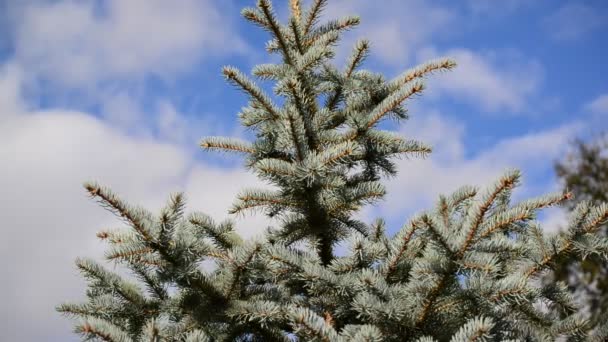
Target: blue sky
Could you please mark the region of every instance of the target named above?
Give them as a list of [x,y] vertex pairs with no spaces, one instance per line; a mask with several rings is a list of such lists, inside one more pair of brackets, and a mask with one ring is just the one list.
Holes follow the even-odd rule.
[[[57,302],[80,299],[85,289],[72,264],[77,256],[103,257],[103,247],[93,236],[101,228],[120,226],[119,222],[87,199],[81,188],[82,181],[95,180],[109,186],[132,202],[156,211],[172,191],[186,191],[191,210],[202,210],[221,220],[239,188],[261,184],[241,168],[239,158],[206,154],[196,147],[201,137],[211,135],[250,136],[238,126],[236,115],[247,99],[221,79],[220,67],[229,64],[248,72],[254,64],[277,60],[263,51],[267,35],[239,18],[240,7],[254,5],[253,1],[169,0],[48,1],[0,1],[0,195],[2,274],[7,275],[0,288],[5,297],[0,312],[3,336],[10,340],[29,341],[78,340],[70,332],[70,323],[52,311]],[[460,65],[452,72],[430,76],[426,93],[409,104],[411,119],[393,129],[433,145],[435,151],[427,160],[399,160],[400,176],[388,181],[389,195],[379,206],[366,208],[359,216],[368,221],[378,216],[386,218],[392,233],[413,213],[431,206],[439,193],[449,192],[464,184],[486,185],[508,168],[521,168],[525,181],[517,197],[533,196],[560,189],[552,170],[553,161],[564,156],[569,141],[576,137],[587,139],[608,128],[608,48],[605,42],[608,31],[608,2],[601,0],[575,1],[474,0],[456,1],[386,0],[380,1],[332,0],[326,11],[326,18],[358,13],[363,20],[360,28],[345,35],[336,57],[340,65],[357,38],[366,37],[372,41],[372,54],[364,67],[391,77],[432,57],[451,56]],[[240,218],[236,225],[243,236],[252,237],[270,223],[260,216]],[[546,231],[555,231],[565,217],[558,209],[541,216]],[[288,12],[282,1],[275,1],[280,17],[285,18]]]

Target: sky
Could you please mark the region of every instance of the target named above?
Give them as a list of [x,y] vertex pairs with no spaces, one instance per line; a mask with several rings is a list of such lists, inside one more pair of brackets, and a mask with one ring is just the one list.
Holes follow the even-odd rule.
[[[158,212],[171,192],[186,192],[189,211],[204,211],[219,220],[230,217],[226,212],[239,189],[263,185],[243,168],[238,157],[205,153],[197,147],[202,136],[225,135],[251,139],[251,134],[240,127],[236,115],[247,99],[222,79],[221,66],[233,65],[248,73],[254,65],[278,60],[264,51],[267,34],[240,18],[240,8],[254,5],[254,1],[168,0],[81,0],[26,1],[0,0],[0,261],[0,331],[3,339],[15,341],[78,341],[71,331],[71,322],[53,311],[58,303],[83,299],[85,284],[73,266],[76,256],[102,259],[104,247],[94,236],[101,228],[120,227],[120,222],[86,196],[81,183],[92,180],[108,186],[131,203]],[[387,220],[389,233],[393,233],[416,212],[431,207],[439,194],[446,194],[465,184],[486,186],[510,167],[523,171],[523,183],[515,198],[536,196],[561,189],[552,169],[554,162],[564,157],[573,138],[591,139],[608,127],[608,43],[608,2],[601,0],[574,1],[474,0],[452,1],[394,0],[332,0],[324,17],[360,14],[361,26],[345,35],[336,55],[336,64],[341,65],[358,38],[370,38],[373,50],[363,67],[391,77],[430,58],[450,56],[459,64],[455,70],[430,77],[424,94],[409,104],[411,119],[394,127],[397,132],[433,145],[434,153],[425,159],[399,159],[399,175],[387,181],[388,195],[379,205],[366,208],[358,215],[368,222],[379,216]],[[238,232],[247,239],[257,235],[271,222],[258,215],[236,218]],[[555,232],[566,218],[563,212],[554,208],[540,217],[547,232]],[[284,1],[275,1],[278,15],[284,20],[288,14]]]

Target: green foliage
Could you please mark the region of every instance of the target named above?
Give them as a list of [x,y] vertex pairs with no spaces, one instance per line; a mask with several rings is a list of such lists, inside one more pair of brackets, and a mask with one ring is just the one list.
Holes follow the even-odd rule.
[[[573,210],[576,204],[583,203],[599,204],[608,202],[608,136],[604,135],[591,142],[575,141],[572,146],[573,150],[562,160],[555,165],[556,172],[563,182],[565,187],[574,194],[574,200],[568,203],[568,209]],[[573,293],[581,297],[587,308],[592,315],[592,324],[600,324],[599,318],[608,316],[608,264],[601,256],[589,253],[585,259],[567,258],[562,259],[556,266],[555,271],[549,281],[554,279],[566,282]],[[600,235],[604,237],[608,236],[608,225],[604,224],[600,229]],[[602,239],[596,242],[601,245]]]
[[[139,282],[133,283],[92,261],[82,260],[76,263],[90,283],[85,304],[61,304],[57,310],[80,320],[75,330],[85,339],[116,341],[476,341],[494,340],[552,341],[559,337],[603,339],[607,329],[591,332],[564,284],[542,284],[538,278],[563,257],[607,256],[608,241],[596,233],[608,216],[608,205],[578,204],[567,230],[557,236],[545,236],[535,220],[538,210],[566,201],[571,193],[561,193],[511,204],[511,192],[519,182],[520,172],[510,171],[484,192],[467,186],[448,196],[441,196],[435,208],[414,217],[393,236],[387,236],[384,220],[367,224],[352,217],[363,205],[376,202],[386,194],[381,177],[396,174],[394,158],[405,155],[427,155],[431,148],[380,128],[379,123],[389,117],[399,121],[408,117],[403,102],[423,91],[425,75],[456,66],[450,59],[434,61],[410,70],[389,82],[381,75],[360,69],[370,47],[366,40],[357,43],[342,72],[332,65],[333,49],[342,32],[358,24],[358,18],[351,17],[319,25],[318,20],[326,1],[317,0],[303,13],[298,0],[291,0],[292,16],[287,25],[279,24],[268,0],[259,0],[257,7],[243,10],[244,17],[272,34],[266,50],[282,56],[283,64],[258,65],[253,72],[259,79],[276,81],[272,98],[241,72],[231,67],[223,68],[227,80],[248,95],[249,103],[240,113],[241,122],[255,133],[255,142],[215,137],[202,140],[203,149],[243,153],[248,168],[275,187],[271,189],[244,189],[230,210],[233,214],[260,209],[278,223],[257,241],[243,241],[234,231],[231,221],[217,223],[203,213],[185,215],[183,195],[173,195],[158,217],[143,209],[130,207],[107,189],[91,183],[85,186],[90,195],[125,221],[130,230],[102,231],[97,236],[111,244],[105,258],[125,266]],[[336,256],[332,248],[347,239],[351,250],[344,256]],[[282,106],[275,104],[274,97],[283,97]],[[304,243],[306,248],[297,248],[295,243]]]

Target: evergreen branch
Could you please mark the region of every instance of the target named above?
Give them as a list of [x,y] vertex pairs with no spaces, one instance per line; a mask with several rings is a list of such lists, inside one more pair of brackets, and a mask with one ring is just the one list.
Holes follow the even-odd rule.
[[140,242],[138,236],[135,232],[130,231],[126,231],[122,230],[103,230],[97,233],[96,235],[99,239],[103,240],[107,240],[110,244],[114,245],[134,243]]
[[83,316],[93,316],[94,314],[93,310],[86,304],[63,303],[56,307],[56,311],[57,311],[65,315]]
[[332,166],[348,157],[353,155],[357,151],[357,147],[354,143],[350,141],[346,141],[332,146],[326,149],[313,157],[318,160],[320,164],[327,167]]
[[[368,54],[369,50],[369,41],[365,40],[360,40],[356,44],[352,55],[347,63],[343,82],[345,82],[351,78],[352,74],[363,62],[366,58]],[[339,84],[338,88],[333,92],[327,101],[326,108],[333,110],[337,105],[343,93],[344,88],[344,84]]]
[[109,209],[115,214],[124,219],[136,230],[145,241],[150,242],[154,241],[147,228],[142,215],[129,208],[125,203],[107,189],[101,187],[94,183],[85,183],[84,186],[91,196],[99,198],[103,206]]
[[327,0],[314,0],[312,5],[306,16],[303,33],[304,35],[308,35],[310,31],[315,24],[318,20],[322,11],[327,4]]
[[171,194],[168,205],[162,209],[161,214],[160,220],[163,225],[170,226],[174,226],[177,222],[183,215],[185,207],[185,197],[183,193],[175,193]]
[[232,274],[232,278],[230,283],[229,288],[225,296],[227,298],[231,298],[233,294],[237,288],[237,286],[243,275],[243,272],[253,259],[258,253],[261,249],[261,245],[259,243],[255,243],[251,249],[248,253],[245,259],[238,263],[236,262],[231,263],[234,265]]
[[286,85],[293,99],[296,108],[304,125],[304,131],[308,141],[308,145],[311,149],[315,149],[318,143],[318,139],[315,131],[311,124],[311,116],[308,112],[306,108],[307,104],[307,99],[302,96],[302,90],[299,82],[295,80],[291,79],[286,82]]
[[416,82],[409,85],[405,86],[401,88],[397,91],[390,95],[385,99],[377,106],[375,107],[369,115],[366,121],[365,128],[370,129],[381,119],[388,113],[392,111],[404,101],[409,98],[416,94],[420,93],[424,88],[424,84],[420,82]]
[[290,67],[284,64],[258,64],[252,69],[252,74],[259,78],[263,80],[279,80],[285,78],[287,78],[289,74],[293,71]]
[[349,200],[356,203],[359,203],[365,200],[379,199],[386,195],[386,190],[384,186],[380,182],[374,181],[369,181],[365,182],[361,182],[349,192]]
[[387,240],[386,236],[385,235],[386,228],[386,224],[385,220],[381,218],[377,218],[373,224],[372,225],[372,231],[370,235],[374,242],[386,242]]
[[255,153],[257,151],[247,142],[238,140],[233,138],[217,137],[206,137],[201,141],[200,146],[207,150],[222,150],[224,151],[251,154]]
[[480,203],[474,205],[474,207],[470,209],[467,218],[466,224],[463,228],[463,231],[467,231],[466,237],[458,253],[461,257],[464,254],[471,244],[484,217],[484,216],[500,193],[511,190],[517,183],[520,177],[519,171],[515,170],[509,172],[499,179],[499,180],[489,192],[485,194]]
[[245,322],[254,322],[264,329],[268,328],[272,325],[277,325],[282,323],[285,319],[284,308],[275,302],[267,300],[253,300],[249,301],[239,301],[235,303],[236,305],[230,310],[229,315],[238,321]]
[[237,197],[238,201],[234,203],[232,207],[229,211],[230,214],[236,214],[246,210],[253,209],[257,207],[277,206],[284,207],[293,207],[297,206],[297,203],[292,201],[287,200],[278,192],[262,190],[256,190],[250,189],[241,192]]
[[[378,182],[371,181],[359,184],[348,192],[344,199],[338,200],[328,206],[328,213],[332,215],[337,215],[349,211],[357,210],[365,201],[372,203],[386,195],[386,189]],[[363,231],[359,231],[364,235],[365,235]],[[344,220],[340,221],[344,223]]]
[[573,247],[575,237],[584,234],[589,234],[592,230],[597,228],[604,221],[608,218],[608,205],[603,204],[591,210],[592,216],[588,218],[586,224],[579,230],[574,232],[576,235],[566,240],[561,247],[551,254],[544,256],[542,260],[526,270],[523,274],[524,279],[532,277],[545,268],[552,262],[565,253],[568,253]]
[[530,234],[534,239],[535,240],[537,245],[540,249],[541,254],[544,258],[548,256],[547,246],[544,238],[543,233],[538,225],[531,225],[528,230]]
[[588,341],[587,336],[588,338],[589,322],[586,320],[574,316],[570,316],[557,322],[551,327],[551,331],[554,336],[571,337],[567,340],[577,340]]
[[440,196],[437,207],[438,207],[438,211],[440,218],[441,216],[443,227],[447,228],[449,227],[450,217],[451,213],[447,198],[445,196],[441,195]]
[[338,341],[339,337],[337,333],[331,325],[327,324],[323,318],[317,315],[312,311],[306,308],[293,308],[288,312],[289,316],[296,328],[296,334],[299,332],[304,332],[306,337],[309,334],[318,338],[322,341],[327,342]]
[[531,292],[526,287],[522,281],[519,281],[516,286],[507,288],[503,290],[498,291],[493,295],[489,297],[489,301],[497,302],[509,297],[515,297],[528,295]]
[[[506,211],[493,216],[489,221],[484,224],[480,230],[480,234],[478,235],[477,240],[483,239],[497,231],[514,223],[524,220],[530,219],[534,216],[534,212],[530,210],[516,207]],[[461,253],[467,250],[463,249]],[[471,238],[471,243],[473,240]]]
[[[302,40],[302,34],[300,30],[299,19],[292,17],[289,23],[293,37],[294,41],[294,43],[300,55],[304,54],[305,51]],[[292,3],[298,0],[290,0]]]
[[[232,221],[226,221],[218,226],[209,216],[201,213],[193,213],[188,217],[188,221],[194,226],[198,228],[219,247],[225,251],[241,244],[241,240],[239,236],[235,234],[232,228]],[[225,254],[221,252],[210,251],[206,251],[207,255],[223,259],[227,258]]]
[[260,173],[260,174],[267,175],[285,177],[290,176],[294,176],[297,171],[292,163],[281,160],[275,159],[268,158],[257,161],[252,167]]
[[178,222],[183,216],[185,205],[185,196],[181,193],[175,193],[170,196],[169,203],[161,211],[160,220],[160,228],[156,238],[160,244],[167,245],[173,233]]
[[429,336],[424,336],[419,338],[414,342],[438,342],[433,337]]
[[238,86],[248,94],[260,104],[270,115],[271,119],[275,119],[279,118],[278,111],[268,96],[243,74],[235,68],[226,66],[222,71],[226,78],[234,84]]
[[573,231],[578,231],[588,218],[591,211],[594,207],[587,201],[582,201],[576,205],[573,210],[569,219],[568,226],[568,230]]
[[168,295],[167,291],[162,283],[162,280],[158,276],[158,274],[150,272],[147,266],[135,264],[131,266],[132,271],[146,284],[150,292],[158,299],[162,301],[167,299]]
[[475,187],[465,186],[460,188],[451,195],[449,200],[450,206],[452,210],[456,210],[464,203],[472,199],[476,196],[478,191]]
[[457,333],[451,338],[450,342],[478,342],[489,341],[491,338],[490,332],[494,326],[492,319],[481,317],[475,317],[469,321],[459,329]]
[[82,334],[86,339],[97,338],[103,341],[110,342],[129,342],[133,341],[127,333],[119,327],[104,320],[92,317],[88,317],[86,321],[76,327],[75,332]]
[[302,256],[295,253],[293,251],[281,246],[274,246],[266,250],[267,255],[270,260],[279,262],[288,266],[300,270],[302,263]]
[[525,208],[529,210],[536,210],[553,206],[558,205],[565,201],[573,198],[573,194],[570,192],[565,192],[563,193],[559,193],[548,195],[538,198],[530,199],[522,202],[517,205],[517,207]]
[[493,274],[499,271],[500,263],[500,259],[496,256],[492,254],[489,255],[485,253],[469,253],[462,259],[455,262],[465,269],[480,271],[487,275],[492,273]]
[[138,288],[134,285],[123,280],[117,275],[106,270],[100,265],[92,260],[84,259],[77,259],[76,265],[87,278],[94,280],[106,286],[119,294],[121,298],[134,305],[140,306],[144,304],[146,300]]
[[[531,267],[526,271],[523,273],[523,277],[526,279],[531,277],[540,271],[545,267],[552,261],[555,259],[555,255],[547,255],[536,265],[532,267]],[[564,247],[569,248],[570,246],[569,244]]]
[[301,21],[301,5],[300,0],[290,0],[290,7],[292,15],[298,23]]
[[444,235],[444,233],[440,231],[433,217],[432,217],[427,214],[423,214],[420,218],[421,222],[425,225],[427,229],[435,239],[449,254],[453,254],[452,248]]
[[294,65],[294,61],[292,57],[288,46],[279,24],[276,19],[270,1],[266,0],[258,0],[257,6],[259,7],[263,14],[268,24],[269,29],[274,35],[282,52],[286,62],[290,65]]
[[361,65],[368,55],[369,51],[369,41],[364,39],[357,42],[355,46],[352,54],[346,65],[345,76],[346,79],[349,79],[354,71]]
[[145,337],[145,340],[152,342],[163,341],[161,340],[166,339],[166,336],[161,336],[161,331],[162,329],[159,323],[156,319],[152,318],[153,319],[148,320],[143,331],[142,342]]
[[416,140],[407,140],[396,134],[388,131],[375,130],[367,132],[366,137],[367,141],[374,144],[374,150],[383,155],[400,154],[413,154],[423,158],[428,154],[432,152],[432,148]]
[[287,121],[289,125],[289,129],[296,154],[297,161],[302,161],[306,154],[302,146],[302,142],[300,141],[299,136],[297,129],[297,125],[291,113],[289,111],[286,116],[287,116]]
[[313,69],[321,64],[325,58],[332,56],[333,52],[328,48],[337,41],[339,37],[337,33],[330,32],[330,33],[325,34],[315,41],[314,44],[309,44],[306,53],[302,55],[299,59],[296,64],[296,68],[297,72],[301,74],[306,71]]
[[420,227],[418,219],[414,219],[402,228],[398,234],[395,240],[398,243],[393,242],[393,252],[390,253],[388,258],[389,262],[385,272],[385,279],[388,279],[397,268],[397,266],[403,255],[407,250],[416,230]]
[[384,340],[384,337],[382,333],[376,326],[367,324],[369,325],[363,325],[355,335],[347,341],[358,342],[380,342]]
[[432,148],[424,144],[414,140],[402,140],[397,142],[395,148],[390,152],[397,154],[409,154],[409,155],[413,154],[420,157],[424,158],[425,157],[432,152]]
[[254,8],[245,8],[241,11],[241,15],[247,20],[265,29],[268,29],[269,27],[268,23],[261,13],[256,9]]
[[133,257],[139,257],[144,254],[149,254],[154,252],[153,248],[146,247],[130,246],[120,248],[115,248],[108,253],[106,253],[106,258],[109,260],[123,259],[124,260],[133,260]]
[[374,181],[367,182],[361,182],[348,193],[349,201],[360,203],[366,200],[370,200],[370,201],[384,197],[386,194],[386,190],[382,184],[382,183]]
[[423,77],[436,71],[449,70],[453,69],[456,65],[455,61],[445,58],[447,59],[440,59],[431,61],[423,64],[412,69],[408,70],[401,75],[396,78],[389,83],[389,89],[394,91],[406,84],[412,81]]
[[308,46],[315,44],[319,39],[328,34],[338,34],[342,31],[350,29],[356,26],[360,23],[360,18],[357,16],[349,16],[336,20],[332,20],[310,32],[310,36],[304,44]]
[[596,230],[603,224],[608,220],[608,204],[604,203],[599,204],[601,205],[595,207],[590,211],[585,223],[580,228],[580,230],[586,233],[590,233]]
[[448,278],[447,274],[443,274],[440,279],[435,285],[431,287],[431,289],[429,293],[426,297],[420,313],[415,321],[417,327],[420,327],[426,320],[431,311],[431,309],[436,300],[444,289],[448,282]]

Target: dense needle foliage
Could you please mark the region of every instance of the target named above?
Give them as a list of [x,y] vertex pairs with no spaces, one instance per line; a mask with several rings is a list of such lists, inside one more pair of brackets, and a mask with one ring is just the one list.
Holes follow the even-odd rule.
[[[608,202],[608,135],[605,134],[589,142],[578,140],[572,144],[573,149],[566,157],[556,163],[555,168],[557,175],[563,182],[564,187],[574,194],[575,199],[565,204],[570,212],[580,203],[585,202],[592,204],[599,204]],[[599,255],[591,255],[583,260],[576,258],[566,257],[558,262],[554,271],[547,279],[547,281],[560,280],[566,282],[572,293],[582,301],[589,312],[590,324],[594,325],[603,323],[608,315],[608,263]],[[597,232],[604,237],[608,236],[608,225],[604,224]]]
[[[392,236],[387,235],[384,221],[365,223],[353,218],[354,212],[384,197],[383,177],[396,174],[394,159],[401,156],[424,156],[431,151],[426,145],[380,128],[380,123],[390,118],[400,121],[407,118],[406,101],[424,91],[426,75],[455,67],[450,59],[432,61],[407,71],[392,80],[360,68],[371,47],[367,41],[357,42],[347,63],[340,69],[331,63],[341,34],[359,23],[357,16],[318,23],[326,0],[315,0],[305,12],[297,0],[290,1],[291,17],[286,24],[279,23],[268,0],[259,0],[256,7],[243,10],[243,17],[270,33],[267,51],[281,55],[282,63],[257,65],[252,73],[260,81],[274,81],[274,97],[265,93],[253,80],[232,66],[222,69],[227,80],[247,95],[250,103],[238,114],[243,125],[256,134],[253,142],[220,137],[205,138],[200,145],[206,150],[230,151],[243,155],[248,169],[270,184],[268,189],[243,189],[230,211],[236,213],[259,209],[275,219],[276,225],[256,241],[242,241],[229,221],[219,223],[202,213],[184,214],[184,196],[176,193],[159,215],[128,205],[107,189],[94,183],[86,183],[88,193],[126,222],[130,229],[102,231],[97,236],[110,244],[106,259],[126,266],[140,280],[136,283],[108,270],[93,260],[77,260],[77,265],[89,282],[86,303],[59,305],[58,310],[79,320],[75,330],[84,338],[111,341],[469,341],[499,340],[552,341],[559,337],[602,340],[608,335],[608,325],[591,331],[563,283],[542,284],[538,279],[562,257],[607,256],[608,241],[596,232],[608,216],[608,205],[581,203],[574,210],[567,230],[556,236],[546,236],[535,220],[537,211],[570,199],[570,193],[560,193],[517,203],[510,202],[511,191],[519,184],[520,173],[511,170],[484,191],[470,186],[438,199],[436,207],[412,218]],[[351,248],[346,256],[337,256],[333,247],[347,238]],[[204,269],[200,263],[212,260],[217,266],[212,270]]]

